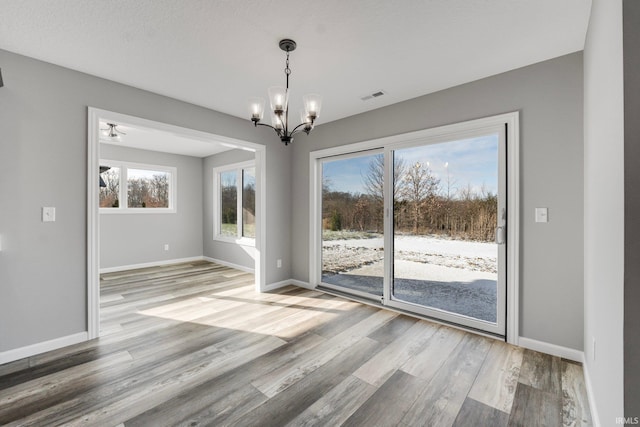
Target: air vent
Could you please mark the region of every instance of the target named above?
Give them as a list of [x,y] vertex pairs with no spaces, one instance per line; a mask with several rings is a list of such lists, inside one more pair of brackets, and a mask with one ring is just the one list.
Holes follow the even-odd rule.
[[378,91],[372,93],[361,97],[360,99],[363,101],[367,101],[371,99],[380,97],[386,94],[386,92],[382,90],[378,90]]

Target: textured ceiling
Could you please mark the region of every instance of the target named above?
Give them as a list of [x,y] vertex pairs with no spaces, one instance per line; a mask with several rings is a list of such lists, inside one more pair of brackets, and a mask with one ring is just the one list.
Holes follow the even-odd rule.
[[[0,48],[207,107],[239,117],[248,118],[247,99],[252,96],[266,97],[267,86],[284,85],[284,53],[278,49],[278,40],[286,37],[295,39],[299,48],[291,54],[291,112],[302,108],[301,97],[308,92],[317,92],[325,96],[320,124],[583,49],[591,0],[379,0],[361,1],[331,0],[319,1],[295,0],[3,0],[0,9]],[[359,98],[382,89],[387,95],[364,102]]]

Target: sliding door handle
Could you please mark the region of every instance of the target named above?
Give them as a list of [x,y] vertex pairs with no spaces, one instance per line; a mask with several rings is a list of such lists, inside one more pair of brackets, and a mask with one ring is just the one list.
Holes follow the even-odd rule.
[[505,244],[506,240],[506,233],[505,226],[500,226],[496,228],[495,238],[496,244],[500,245]]

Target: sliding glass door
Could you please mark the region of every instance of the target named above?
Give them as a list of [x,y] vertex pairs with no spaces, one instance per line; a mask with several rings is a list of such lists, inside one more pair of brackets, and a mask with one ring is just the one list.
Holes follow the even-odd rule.
[[423,137],[397,137],[375,141],[381,148],[364,150],[365,143],[356,144],[352,153],[330,149],[312,158],[315,189],[312,185],[312,214],[313,218],[311,280],[323,287],[376,301],[387,306],[502,336],[506,336],[507,292],[507,237],[507,127],[505,123],[494,124],[458,131],[428,134]]
[[450,141],[416,145],[412,144],[388,150],[388,156],[393,158],[393,174],[396,190],[393,199],[392,237],[387,248],[392,258],[390,266],[391,274],[386,302],[390,306],[498,334],[504,335],[506,300],[504,226],[506,222],[506,172],[503,131]]
[[384,153],[380,150],[326,158],[321,160],[322,188],[321,195],[322,283],[327,287],[363,297],[381,301],[383,294],[384,262],[384,179]]

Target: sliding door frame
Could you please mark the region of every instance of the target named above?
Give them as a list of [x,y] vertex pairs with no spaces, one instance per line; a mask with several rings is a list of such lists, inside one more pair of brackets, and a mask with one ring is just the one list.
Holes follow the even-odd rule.
[[[322,242],[321,227],[322,211],[322,169],[319,159],[382,148],[386,151],[397,147],[437,140],[463,139],[466,134],[475,134],[482,129],[503,126],[505,130],[507,155],[507,210],[506,287],[506,341],[514,345],[518,345],[519,329],[519,244],[520,215],[519,188],[519,111],[412,132],[315,151],[310,153],[310,224],[310,250],[309,283],[315,287],[321,285],[322,261],[321,263]],[[392,214],[385,205],[385,241],[392,238],[388,225],[387,215]],[[389,266],[385,265],[385,281],[390,279]],[[388,183],[390,169],[389,162],[387,158],[386,177]],[[391,256],[385,253],[385,263],[391,262]]]
[[[384,149],[381,147],[376,147],[365,150],[351,151],[347,153],[316,158],[315,165],[316,163],[319,175],[320,183],[323,183],[323,163],[327,161],[335,161],[354,158],[362,156],[373,155],[384,155]],[[378,302],[383,303],[383,295],[377,295],[353,289],[349,289],[341,286],[327,283],[321,281],[323,261],[322,258],[322,248],[316,253],[317,258],[316,263],[319,267],[319,278],[317,282],[319,284],[321,283],[323,287],[343,292],[349,293],[355,296]],[[320,199],[316,209],[320,209],[316,213],[320,221],[322,220],[322,191],[319,195]],[[320,245],[322,245],[322,235],[321,230],[317,237],[320,239]],[[383,280],[386,280],[386,276],[383,271]],[[386,218],[383,218],[383,224],[386,224]],[[384,284],[383,291],[384,293]]]
[[452,132],[445,136],[437,135],[407,142],[399,142],[385,147],[385,172],[384,176],[385,194],[385,238],[384,242],[385,258],[385,269],[383,295],[383,305],[402,310],[413,312],[420,315],[469,328],[478,330],[501,337],[506,336],[506,293],[507,289],[506,276],[506,244],[497,244],[497,260],[498,264],[496,298],[496,323],[491,322],[450,311],[410,302],[394,297],[393,292],[395,276],[394,272],[395,248],[394,212],[393,187],[392,178],[394,174],[395,161],[394,157],[397,150],[449,143],[492,135],[498,135],[498,192],[497,221],[501,208],[507,208],[508,198],[506,181],[508,169],[506,162],[507,146],[506,126],[501,123],[490,126],[478,127],[473,130],[468,129]]

